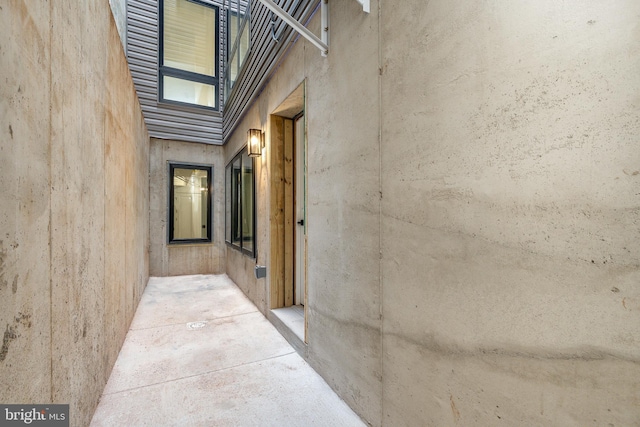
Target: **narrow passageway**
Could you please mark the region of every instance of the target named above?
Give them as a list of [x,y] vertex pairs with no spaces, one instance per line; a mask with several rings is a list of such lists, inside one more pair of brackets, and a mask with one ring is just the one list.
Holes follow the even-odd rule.
[[90,426],[360,426],[364,425],[354,412],[337,396],[317,373],[304,361],[226,275],[200,275],[150,279]]

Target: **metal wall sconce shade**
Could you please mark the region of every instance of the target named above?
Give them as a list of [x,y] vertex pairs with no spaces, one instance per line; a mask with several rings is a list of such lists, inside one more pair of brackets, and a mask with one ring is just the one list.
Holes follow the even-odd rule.
[[262,143],[262,139],[263,135],[261,129],[249,129],[247,137],[247,143],[248,155],[251,157],[257,157],[261,156]]

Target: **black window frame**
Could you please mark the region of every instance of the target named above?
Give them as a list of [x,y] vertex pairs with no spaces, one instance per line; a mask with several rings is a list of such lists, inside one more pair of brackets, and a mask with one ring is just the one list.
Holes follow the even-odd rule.
[[[175,162],[168,162],[168,175],[169,187],[167,208],[168,210],[168,219],[167,234],[168,244],[172,245],[177,244],[195,244],[200,243],[205,244],[209,244],[213,242],[213,208],[212,204],[213,196],[213,165]],[[195,169],[207,171],[207,238],[178,239],[174,239],[174,171],[176,168],[181,169]]]
[[[212,76],[191,72],[170,67],[164,65],[164,0],[159,0],[158,4],[159,10],[159,46],[158,69],[158,102],[174,105],[216,111],[220,110],[220,66],[220,7],[215,5],[198,0],[185,0],[192,3],[211,8],[216,10],[215,30],[214,28],[215,40],[214,63],[216,66],[216,75]],[[215,106],[211,107],[202,105],[172,100],[164,98],[164,76],[200,83],[212,85],[215,87]]]
[[[257,258],[257,225],[256,186],[256,177],[255,168],[256,162],[254,157],[249,157],[252,167],[252,224],[253,232],[251,237],[252,241],[251,249],[244,248],[244,244],[242,225],[243,224],[242,217],[242,203],[234,207],[234,202],[238,203],[237,190],[233,183],[240,183],[240,193],[242,193],[242,179],[237,177],[235,182],[233,179],[233,169],[230,181],[228,171],[239,158],[240,162],[240,174],[243,169],[243,155],[248,151],[245,145],[227,164],[225,168],[225,241],[228,246],[252,258]],[[240,244],[234,243],[232,237],[234,233],[232,219],[236,216],[233,214],[239,214],[241,219],[239,232],[240,238]],[[227,206],[230,200],[231,206]]]

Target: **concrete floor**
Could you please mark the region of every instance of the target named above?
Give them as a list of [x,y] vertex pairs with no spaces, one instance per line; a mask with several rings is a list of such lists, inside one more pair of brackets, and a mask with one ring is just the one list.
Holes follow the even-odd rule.
[[226,275],[200,275],[150,279],[90,426],[365,426],[356,414],[334,393],[320,376],[303,360]]

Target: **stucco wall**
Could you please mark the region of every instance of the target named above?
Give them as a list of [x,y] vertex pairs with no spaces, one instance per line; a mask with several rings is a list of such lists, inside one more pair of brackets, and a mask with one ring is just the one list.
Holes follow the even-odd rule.
[[[190,274],[215,274],[224,273],[224,258],[225,254],[224,237],[224,181],[223,148],[219,146],[151,138],[150,154],[150,275],[155,276],[170,276]],[[200,244],[168,244],[168,222],[169,162],[201,164],[213,166],[212,223],[212,243]]]
[[71,425],[87,426],[123,341],[148,277],[148,137],[123,51],[108,1],[28,1],[10,0],[0,6],[0,189],[0,323],[4,332],[0,363],[0,403],[70,403]]
[[[371,1],[372,14],[366,16],[355,2],[330,2],[331,49],[327,59],[305,41],[299,39],[229,140],[227,159],[243,144],[248,127],[268,128],[268,115],[305,78],[308,128],[308,217],[309,329],[308,360],[358,413],[373,425],[633,425],[640,417],[640,346],[640,260],[640,152],[636,135],[640,134],[640,4],[633,1],[508,2],[416,1]],[[252,279],[253,263],[227,258],[228,274],[260,304],[270,282]],[[261,160],[258,231],[268,228],[268,160]],[[259,243],[258,264],[268,265],[268,234]],[[319,34],[317,15],[309,27]]]

